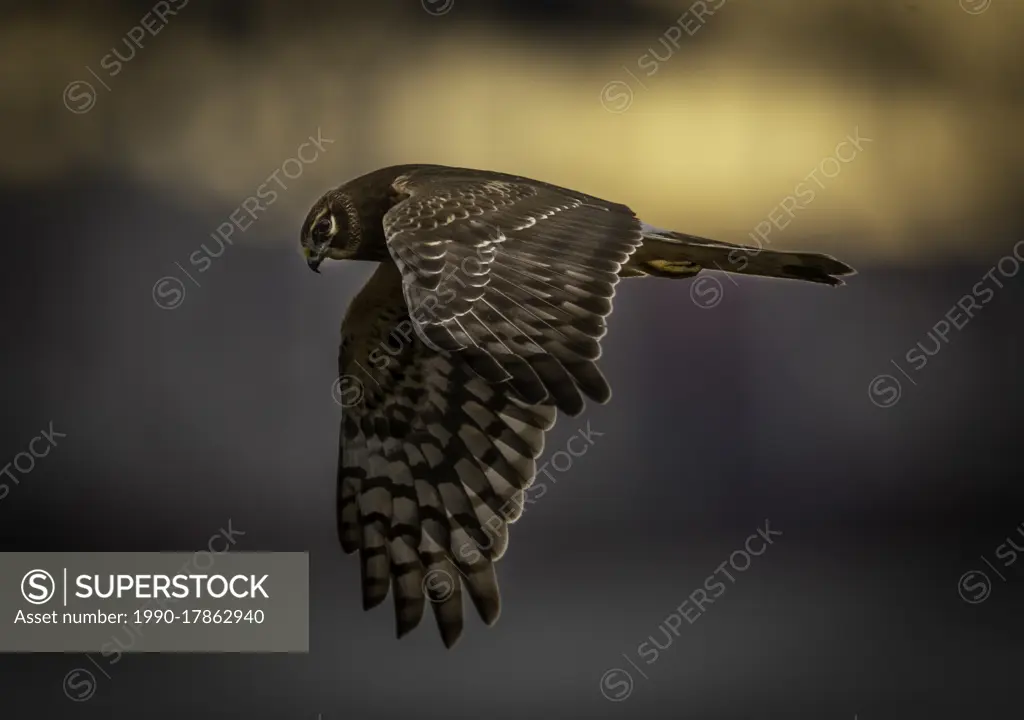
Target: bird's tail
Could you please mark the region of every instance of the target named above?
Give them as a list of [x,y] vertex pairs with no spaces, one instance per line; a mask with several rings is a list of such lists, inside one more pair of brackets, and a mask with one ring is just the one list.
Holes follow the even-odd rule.
[[625,277],[643,274],[674,278],[691,277],[704,269],[777,278],[795,279],[834,285],[845,284],[840,277],[856,273],[852,267],[828,255],[806,252],[791,252],[724,243],[686,234],[664,230],[643,224],[643,245],[638,248],[620,274]]

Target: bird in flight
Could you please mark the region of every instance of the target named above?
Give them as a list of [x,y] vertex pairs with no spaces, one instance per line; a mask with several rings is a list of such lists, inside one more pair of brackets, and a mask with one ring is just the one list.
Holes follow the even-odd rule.
[[376,261],[378,268],[352,302],[342,323],[339,370],[342,413],[336,509],[342,550],[359,553],[364,610],[376,606],[393,593],[398,638],[418,626],[429,600],[445,646],[452,647],[463,631],[463,588],[486,625],[499,618],[500,600],[494,565],[508,547],[508,526],[522,514],[524,492],[533,481],[545,436],[560,412],[573,417],[583,410],[585,397],[602,404],[610,399],[610,387],[597,365],[618,279],[639,277],[692,278],[704,269],[838,285],[854,269],[827,255],[734,245],[657,228],[640,221],[629,207],[547,183],[509,174],[432,165],[401,165],[374,171],[327,192],[311,208],[301,230],[301,246],[309,267],[316,272],[325,259]]

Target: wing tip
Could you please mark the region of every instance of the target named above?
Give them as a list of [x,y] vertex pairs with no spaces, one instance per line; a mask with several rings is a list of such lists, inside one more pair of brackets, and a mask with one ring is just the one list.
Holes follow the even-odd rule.
[[451,650],[460,640],[462,633],[461,627],[453,632],[446,633],[443,629],[441,632],[442,641],[447,650]]
[[388,593],[377,593],[364,589],[362,600],[362,606],[364,611],[368,611],[380,605],[385,599]]

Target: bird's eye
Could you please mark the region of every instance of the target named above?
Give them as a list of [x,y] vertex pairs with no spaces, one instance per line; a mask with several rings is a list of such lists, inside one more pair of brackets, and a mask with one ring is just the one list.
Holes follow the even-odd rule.
[[329,216],[325,216],[318,221],[315,226],[315,232],[318,234],[325,235],[329,234],[333,225],[331,218]]

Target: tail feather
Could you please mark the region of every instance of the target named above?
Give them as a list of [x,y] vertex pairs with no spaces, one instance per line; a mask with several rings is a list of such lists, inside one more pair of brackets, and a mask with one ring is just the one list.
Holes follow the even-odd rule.
[[828,255],[817,253],[784,251],[726,243],[657,228],[644,224],[643,229],[644,242],[623,269],[623,276],[646,274],[662,277],[691,277],[704,269],[767,277],[802,280],[835,286],[844,284],[842,277],[856,273],[852,267]]

